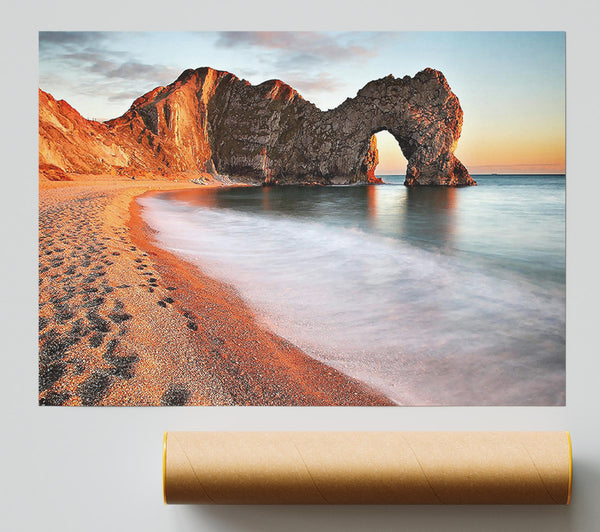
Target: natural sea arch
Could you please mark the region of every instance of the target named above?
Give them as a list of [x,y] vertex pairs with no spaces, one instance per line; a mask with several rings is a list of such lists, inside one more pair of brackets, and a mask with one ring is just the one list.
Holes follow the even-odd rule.
[[405,176],[408,162],[402,151],[401,147],[395,137],[388,130],[382,130],[374,134],[378,155],[378,160],[377,164],[373,170],[376,178],[382,178],[385,182],[385,175]]
[[[177,121],[172,118],[191,111],[197,115],[192,120],[178,123],[201,125],[201,131],[195,128],[193,137],[197,139],[199,132],[206,140],[200,157],[200,145],[189,160],[201,170],[232,176],[242,176],[268,184],[314,183],[319,184],[355,183],[368,182],[375,166],[377,152],[370,138],[384,129],[394,136],[408,162],[405,183],[409,186],[437,185],[462,186],[475,184],[467,170],[454,154],[461,132],[463,115],[459,101],[441,72],[428,68],[411,77],[396,78],[392,75],[369,82],[352,98],[348,98],[334,109],[323,111],[305,99],[291,87],[279,80],[270,80],[255,86],[229,73],[203,68],[184,72],[174,84],[129,110],[130,118],[137,113],[158,136],[170,138],[179,148],[179,139],[185,139],[184,134],[177,135]],[[185,100],[178,95],[185,90]],[[179,156],[177,164],[184,160]]]
[[[185,71],[173,84],[155,89],[135,100],[125,115],[101,124],[87,121],[67,105],[41,93],[40,99],[41,133],[40,163],[71,173],[189,177],[205,174],[224,175],[267,184],[315,183],[320,184],[365,183],[376,166],[377,151],[371,140],[373,134],[386,129],[394,136],[408,162],[405,183],[409,186],[439,185],[462,186],[476,184],[454,153],[461,133],[463,113],[442,72],[428,68],[411,77],[397,78],[391,75],[370,82],[334,109],[323,111],[280,80],[270,80],[255,86],[227,72],[204,67]],[[86,135],[71,135],[68,128],[56,128],[57,120],[86,131]]]

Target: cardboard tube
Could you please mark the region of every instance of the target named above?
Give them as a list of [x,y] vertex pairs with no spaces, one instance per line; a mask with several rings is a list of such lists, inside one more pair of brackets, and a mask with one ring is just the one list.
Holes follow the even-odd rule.
[[571,454],[570,437],[567,432],[167,432],[164,439],[163,476],[165,503],[218,504],[569,504],[571,490]]

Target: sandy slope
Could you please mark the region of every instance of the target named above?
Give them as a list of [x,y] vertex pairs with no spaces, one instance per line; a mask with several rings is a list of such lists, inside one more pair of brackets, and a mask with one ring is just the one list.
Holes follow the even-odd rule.
[[258,326],[252,313],[232,288],[208,278],[196,268],[153,245],[151,231],[142,221],[135,197],[148,191],[188,187],[197,185],[157,181],[141,181],[92,178],[73,182],[40,182],[40,279],[40,403],[48,405],[169,405],[179,404],[212,405],[250,404],[257,405],[353,405],[390,404],[387,399],[364,385],[309,357],[285,340]]

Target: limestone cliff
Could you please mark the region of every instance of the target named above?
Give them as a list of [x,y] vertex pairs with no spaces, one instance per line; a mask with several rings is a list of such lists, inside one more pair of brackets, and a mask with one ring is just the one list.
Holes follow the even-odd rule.
[[406,185],[470,185],[475,183],[453,153],[462,128],[462,111],[458,101],[440,72],[428,68],[413,77],[395,78],[391,76],[370,82],[356,94],[331,111],[321,111],[280,80],[272,80],[253,86],[229,73],[208,68],[185,71],[172,85],[157,88],[137,99],[123,116],[104,123],[87,121],[66,103],[40,91],[40,173],[109,173],[134,176],[139,174],[168,176],[218,174],[264,183],[343,183],[376,182],[374,171],[378,161],[375,133],[386,129],[395,137],[408,161]]

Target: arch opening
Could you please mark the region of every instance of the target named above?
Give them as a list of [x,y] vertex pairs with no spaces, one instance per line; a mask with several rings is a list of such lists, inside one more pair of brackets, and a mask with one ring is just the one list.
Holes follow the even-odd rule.
[[390,181],[396,181],[403,182],[406,174],[406,170],[408,162],[396,138],[388,130],[382,130],[372,135],[376,138],[378,154],[378,163],[374,170],[376,177],[382,179],[383,182]]

